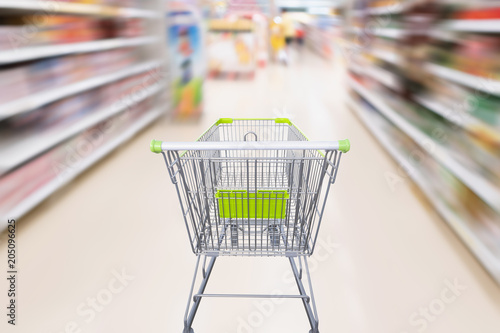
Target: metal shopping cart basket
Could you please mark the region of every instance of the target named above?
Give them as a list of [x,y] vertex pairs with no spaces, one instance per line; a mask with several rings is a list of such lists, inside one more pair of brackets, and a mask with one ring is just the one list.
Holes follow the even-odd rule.
[[[342,153],[350,150],[349,140],[326,142],[311,142],[289,119],[238,119],[222,118],[211,127],[195,142],[164,142],[152,140],[151,151],[163,154],[170,177],[176,189],[192,249],[198,257],[185,316],[183,333],[193,332],[192,325],[202,297],[297,298],[302,299],[311,327],[310,333],[317,333],[319,324],[309,271],[307,257],[313,254],[329,190],[336,178]],[[299,290],[297,295],[204,294],[205,289],[218,256],[279,256],[288,258]],[[198,292],[193,294],[200,263],[203,256],[202,280]],[[309,296],[302,282],[303,260],[309,284]]]

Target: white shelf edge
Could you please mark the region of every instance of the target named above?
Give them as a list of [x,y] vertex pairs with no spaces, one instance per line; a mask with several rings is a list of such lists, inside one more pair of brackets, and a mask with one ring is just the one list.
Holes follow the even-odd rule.
[[474,75],[450,68],[443,66],[431,63],[426,63],[425,68],[433,74],[440,77],[469,87],[475,89],[483,91],[491,94],[500,95],[500,81],[496,80],[490,80],[487,78]]
[[[486,203],[493,208],[496,212],[500,212],[500,190],[491,184],[480,175],[470,171],[465,167],[450,156],[446,148],[442,147],[434,140],[426,135],[409,123],[402,117],[388,106],[384,102],[353,79],[348,79],[349,84],[360,94],[365,98],[401,130],[419,145],[428,152],[428,154],[448,169],[459,179]],[[429,150],[427,144],[430,140],[433,144],[433,149]]]
[[4,51],[0,51],[0,65],[9,64],[49,57],[60,56],[77,53],[87,53],[121,48],[152,44],[159,41],[159,37],[143,36],[142,37],[128,38],[119,38],[87,42],[77,43],[72,43],[57,45],[39,46],[35,46]]
[[408,6],[403,2],[399,2],[401,3],[397,3],[390,5],[384,6],[373,8],[375,7],[369,8],[367,8],[367,12],[371,15],[386,15],[397,14],[401,13],[406,10]]
[[487,32],[496,33],[500,32],[500,19],[477,19],[465,20],[457,19],[455,20],[449,20],[445,21],[439,26],[441,29],[455,31],[483,32]]
[[132,18],[145,18],[158,19],[163,17],[163,15],[154,11],[150,10],[133,8],[121,8],[120,11],[120,16]]
[[360,35],[361,34],[365,33],[366,35],[371,34],[381,37],[385,37],[393,39],[399,39],[403,37],[405,33],[405,30],[397,28],[377,28],[373,30],[366,30],[360,27],[349,27],[345,29],[348,32]]
[[383,50],[379,49],[374,49],[370,51],[372,55],[380,59],[388,62],[392,64],[399,65],[402,63],[402,58],[396,53]]
[[[129,107],[128,103],[119,103],[108,106],[85,117],[76,123],[67,127],[56,134],[44,139],[40,139],[36,145],[29,145],[28,149],[22,141],[18,142],[18,146],[22,147],[9,146],[11,156],[3,152],[3,158],[0,165],[0,172],[7,172],[22,163],[54,146],[63,141],[101,122],[122,112]],[[161,82],[144,89],[147,93],[138,95],[140,98],[133,98],[137,92],[128,95],[123,100],[132,100],[136,103],[140,102],[153,95],[159,92],[166,86],[166,82]]]
[[392,141],[367,118],[363,113],[359,104],[349,98],[348,102],[364,124],[379,141],[387,152],[391,155],[393,159],[401,165],[407,170],[414,170],[408,174],[412,180],[420,189],[443,218],[446,222],[459,237],[497,282],[500,283],[500,266],[499,261],[483,243],[457,215],[453,213],[441,199],[432,192],[427,184],[425,179],[402,155],[393,145]]
[[118,7],[94,4],[69,3],[58,1],[36,1],[32,0],[26,1],[12,1],[0,0],[0,9],[5,9],[52,13],[61,14],[69,14],[91,16],[116,17],[145,18],[159,18],[161,15],[151,10],[134,8]]
[[61,99],[111,83],[127,77],[135,75],[160,66],[163,62],[159,60],[155,60],[127,67],[119,71],[88,79],[53,89],[54,90],[44,91],[24,97],[20,99],[9,102],[0,106],[0,120],[25,112],[32,110]]
[[361,75],[365,75],[375,80],[396,91],[400,90],[401,85],[400,84],[397,76],[386,70],[380,67],[375,65],[365,66],[355,65],[351,64],[348,68]]
[[440,115],[452,123],[463,128],[468,131],[481,129],[483,131],[487,131],[496,142],[500,142],[500,134],[496,128],[466,113],[455,114],[456,116],[452,116],[454,112],[449,108],[443,105],[439,102],[426,96],[416,96],[416,100],[422,105],[432,111]]
[[403,2],[399,2],[401,3],[396,3],[388,5],[377,7],[367,7],[360,9],[355,9],[351,11],[351,15],[355,17],[359,17],[371,15],[375,16],[378,15],[385,15],[398,14],[404,11],[409,7],[407,3]]
[[32,209],[35,207],[60,188],[67,184],[87,169],[112,151],[122,143],[132,138],[135,134],[155,120],[163,114],[164,110],[158,108],[147,112],[145,115],[134,123],[126,130],[117,137],[98,149],[94,154],[82,162],[77,171],[76,171],[68,177],[63,179],[57,177],[27,198],[20,204],[2,218],[0,226],[0,231],[7,227],[6,221],[10,218],[19,219]]
[[429,97],[423,96],[416,96],[416,100],[423,106],[446,119],[452,123],[466,129],[474,124],[473,120],[471,118],[468,114],[462,113],[453,118],[452,113],[454,112],[440,103],[434,100],[429,99]]
[[399,39],[403,37],[405,33],[405,30],[397,28],[377,28],[374,30],[374,34],[381,37],[385,37],[395,39]]

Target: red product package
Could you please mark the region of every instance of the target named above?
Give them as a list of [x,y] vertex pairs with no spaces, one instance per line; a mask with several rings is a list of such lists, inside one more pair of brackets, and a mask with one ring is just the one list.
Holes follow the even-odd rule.
[[457,19],[468,20],[495,19],[500,19],[500,8],[487,8],[483,9],[469,10],[460,11],[454,14],[453,18]]

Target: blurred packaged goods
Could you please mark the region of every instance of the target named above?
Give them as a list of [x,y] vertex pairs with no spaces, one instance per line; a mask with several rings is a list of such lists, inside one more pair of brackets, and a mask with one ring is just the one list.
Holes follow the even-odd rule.
[[[41,108],[10,117],[0,123],[0,153],[7,158],[0,163],[0,175],[21,163],[25,162],[28,156],[18,152],[19,147],[24,145],[31,148],[24,151],[38,153],[50,147],[51,143],[63,133],[67,132],[71,133],[73,128],[78,129],[92,115],[96,115],[96,119],[100,119],[99,114],[105,115],[112,115],[116,112],[135,104],[134,102],[148,97],[149,91],[154,92],[159,82],[155,80],[150,80],[150,73],[145,73],[126,78],[104,86],[62,99]],[[46,140],[47,144],[43,144]]]
[[203,35],[201,28],[202,25],[197,7],[185,3],[177,2],[169,2],[167,14],[168,18],[167,29],[168,42],[166,51],[168,52],[171,71],[172,95],[173,109],[174,117],[180,120],[190,120],[197,119],[201,116],[203,107],[203,86],[206,67],[203,55],[204,51]]
[[270,42],[272,50],[273,58],[275,60],[279,60],[280,56],[283,59],[287,55],[283,55],[285,51],[285,37],[284,26],[283,28],[281,17],[276,17],[271,20],[270,25]]
[[264,67],[267,65],[269,57],[269,35],[268,20],[266,16],[260,14],[256,14],[252,16],[254,24],[255,39],[256,59],[258,67]]
[[58,44],[66,44],[89,41],[125,37],[137,37],[144,34],[144,20],[133,18],[101,18],[70,16],[46,16],[43,20],[35,21],[32,16],[27,15],[25,16],[12,16],[0,17],[0,50],[13,50],[25,47]]
[[[116,6],[120,8],[125,7],[135,7],[140,8],[144,1],[138,0],[57,0],[57,2],[66,3],[72,3],[86,5],[103,5]],[[18,0],[21,2],[35,2],[38,0]]]
[[132,106],[125,112],[84,131],[76,136],[39,156],[9,174],[0,177],[0,199],[2,203],[0,210],[0,217],[17,216],[16,213],[25,211],[25,206],[32,206],[44,192],[50,192],[53,188],[65,183],[73,178],[87,166],[89,161],[116,138],[126,131],[152,108],[152,104],[150,99]]
[[12,65],[4,67],[0,72],[0,104],[6,103],[20,98],[29,94],[37,93],[45,90],[49,90],[86,79],[114,72],[125,68],[138,60],[132,49],[120,49],[94,53],[72,55],[39,60],[26,63]]
[[479,255],[479,259],[489,270],[496,271],[495,262],[488,259],[492,257],[500,257],[500,224],[498,220],[497,213],[472,191],[466,186],[450,171],[428,154],[428,150],[424,149],[409,138],[407,134],[385,117],[381,116],[379,112],[375,106],[356,93],[351,93],[347,103],[359,117],[364,120],[365,124],[377,139],[384,143],[390,143],[388,153],[393,156],[400,166],[400,172],[396,175],[386,175],[393,186],[397,186],[402,181],[412,179],[456,232],[467,239],[466,244]]
[[[385,2],[356,1],[354,7],[345,14],[348,19],[344,33],[348,48],[350,77],[348,81],[353,91],[350,104],[378,140],[394,142],[398,147],[390,155],[412,172],[410,176],[435,207],[496,280],[500,283],[500,124],[500,64],[498,56],[500,49],[500,37],[497,25],[498,9],[485,3],[475,2],[459,4],[447,1],[405,1],[395,6]],[[464,24],[464,21],[476,22],[478,26]]]
[[330,60],[333,58],[335,46],[334,45],[334,41],[338,39],[340,30],[339,27],[342,22],[337,16],[314,16],[303,26],[305,27],[304,32],[306,44],[309,48],[326,59]]
[[429,60],[444,66],[450,67],[470,74],[488,78],[500,79],[500,60],[498,56],[500,49],[500,38],[496,36],[473,34],[464,34],[457,42],[435,41],[430,48]]
[[159,15],[148,9],[151,1],[127,0],[92,0],[47,2],[26,0],[0,3],[0,157],[0,217],[19,218],[77,175],[108,153],[111,149],[129,138],[162,114],[166,109],[155,104],[159,99],[158,92],[166,88],[166,72],[162,70],[164,62],[148,49],[161,33],[151,21]]
[[208,66],[209,77],[218,77],[222,76],[226,77],[230,76],[251,78],[254,74],[256,69],[256,56],[257,50],[256,46],[255,25],[252,20],[244,19],[231,20],[220,19],[216,20],[210,20],[208,24],[207,44]]
[[500,19],[500,7],[488,7],[487,8],[475,9],[458,9],[452,12],[451,18],[455,19],[466,20],[474,20],[481,19],[479,20],[490,19]]

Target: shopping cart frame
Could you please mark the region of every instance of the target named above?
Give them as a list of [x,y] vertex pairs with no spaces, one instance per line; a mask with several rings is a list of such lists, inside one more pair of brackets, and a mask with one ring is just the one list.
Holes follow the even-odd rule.
[[[198,256],[185,313],[183,333],[194,332],[192,325],[201,301],[203,297],[301,299],[303,303],[311,328],[310,333],[319,333],[319,322],[307,258],[313,254],[329,191],[336,178],[342,153],[349,151],[350,145],[349,140],[310,142],[298,128],[287,119],[243,119],[221,118],[195,142],[164,142],[153,140],[150,146],[151,151],[162,154],[172,181],[176,188],[193,252]],[[221,255],[283,256],[288,258],[298,288],[299,294],[283,295],[261,294],[206,294],[205,290],[217,259]],[[300,176],[299,184],[303,184],[304,164],[309,165],[307,179],[313,164],[319,173],[316,191],[312,193],[309,206],[316,210],[306,217],[312,221],[312,215],[317,217],[316,227],[311,230],[312,222],[299,224],[310,228],[306,236],[302,237],[302,230],[296,225],[286,225],[294,230],[291,243],[287,231],[286,238],[282,223],[269,225],[269,220],[288,222],[289,215],[297,216],[302,206],[297,208],[295,212],[290,211],[292,199],[288,199],[290,194],[282,195],[282,190],[273,192],[266,191],[259,197],[256,190],[251,198],[249,190],[242,193],[220,194],[215,185],[223,176],[211,176],[217,166],[219,174],[225,168],[221,165],[229,162],[238,163],[232,170],[238,170],[242,178],[246,178],[246,186],[250,188],[251,174],[256,174],[253,186],[257,189],[265,183],[261,180],[259,186],[257,177],[258,163],[273,163],[277,171],[279,166],[295,179],[295,174]],[[291,141],[247,141],[249,136],[257,139],[258,135],[247,127],[246,133],[240,134],[237,141],[210,141],[208,133],[216,126],[238,122],[271,122],[291,128],[294,136]],[[212,242],[211,246],[207,242],[206,229],[193,227],[193,220],[203,221],[204,225],[210,225],[209,231]],[[198,185],[186,186],[186,172],[191,162],[192,172]],[[194,291],[202,257],[202,279],[195,295]],[[236,236],[236,249],[233,240],[233,225],[236,234],[243,233],[243,245],[239,244]],[[268,238],[257,245],[257,229],[262,234],[267,231]],[[267,217],[267,226],[258,217],[258,208],[266,212],[263,220]],[[212,231],[211,218],[217,223],[216,231],[222,230],[216,237]],[[304,267],[307,276],[309,295],[302,280]],[[248,229],[239,231],[247,225],[231,222],[235,220],[242,220],[248,222]],[[301,236],[293,246],[296,230],[301,230]],[[323,183],[325,179],[324,199],[319,206]],[[297,159],[301,161],[300,169],[293,168]],[[276,176],[273,185],[280,183],[282,179]],[[199,208],[192,207],[197,198],[199,202]],[[204,194],[196,198],[192,196],[193,192]],[[288,184],[297,183],[297,180],[287,179]],[[311,190],[306,185],[305,192],[310,195]],[[256,161],[252,169],[249,161]],[[251,241],[251,231],[256,233]],[[247,246],[244,236],[247,232]],[[227,239],[231,237],[231,241],[228,246]],[[213,209],[212,216],[207,212]],[[234,210],[228,213],[223,210]],[[225,237],[226,245],[222,245]],[[267,241],[267,249],[263,248]],[[278,230],[275,234],[271,230]],[[202,204],[204,198],[206,205]]]

